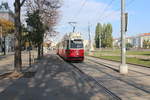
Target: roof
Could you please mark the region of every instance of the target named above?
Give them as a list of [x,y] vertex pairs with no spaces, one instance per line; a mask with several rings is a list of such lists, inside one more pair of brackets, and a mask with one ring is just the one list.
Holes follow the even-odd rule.
[[143,34],[139,34],[139,36],[150,36],[150,33],[141,33]]
[[3,13],[12,13],[12,11],[11,11],[9,6],[7,2],[1,2],[0,8],[0,12]]
[[[131,39],[144,36],[150,36],[150,33],[142,33],[135,36],[127,37],[125,38],[127,39]],[[113,40],[120,40],[120,38],[113,38]]]

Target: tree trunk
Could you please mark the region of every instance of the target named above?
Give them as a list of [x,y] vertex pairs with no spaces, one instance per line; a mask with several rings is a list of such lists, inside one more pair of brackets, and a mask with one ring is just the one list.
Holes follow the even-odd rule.
[[43,45],[42,43],[41,48],[41,55],[43,58],[44,52],[43,49],[44,51]]
[[15,8],[15,16],[14,14],[15,20],[15,43],[14,50],[15,48],[14,62],[15,71],[18,72],[22,71],[21,70],[22,63],[21,54],[21,28],[20,13],[21,8],[20,5],[20,0],[15,0],[14,6]]
[[4,43],[3,41],[4,48],[4,52],[3,50],[5,56],[6,54],[6,44],[5,46],[6,41],[6,37],[4,35]]
[[29,51],[29,67],[31,67],[31,41],[29,41],[29,48],[30,46]]
[[41,46],[42,45],[38,44],[38,59],[42,58],[41,57]]

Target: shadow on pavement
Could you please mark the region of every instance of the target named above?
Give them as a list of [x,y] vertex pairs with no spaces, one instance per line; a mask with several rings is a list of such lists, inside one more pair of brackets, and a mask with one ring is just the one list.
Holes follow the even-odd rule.
[[57,56],[51,55],[49,55],[42,59],[35,67],[37,67],[38,68],[36,73],[34,72],[30,72],[24,75],[25,76],[17,80],[4,91],[1,93],[0,94],[0,99],[3,100],[99,100],[99,98],[96,99],[95,96],[97,95],[98,91],[92,92],[91,88],[87,85],[86,81],[81,80],[72,74],[72,69],[67,68],[68,64],[64,64],[64,62],[60,60]]

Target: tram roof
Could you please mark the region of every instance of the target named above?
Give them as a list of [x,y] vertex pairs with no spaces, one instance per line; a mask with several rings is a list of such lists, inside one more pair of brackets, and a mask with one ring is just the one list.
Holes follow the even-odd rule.
[[70,32],[70,33],[65,35],[64,38],[64,40],[75,39],[82,39],[81,34],[82,33],[76,32]]

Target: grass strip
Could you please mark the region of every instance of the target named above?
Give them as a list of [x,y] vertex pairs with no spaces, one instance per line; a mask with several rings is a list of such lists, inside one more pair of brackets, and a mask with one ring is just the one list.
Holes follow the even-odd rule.
[[[147,67],[150,67],[150,60],[147,60],[135,58],[131,57],[133,58],[127,58],[127,63],[135,64]],[[94,55],[94,56],[99,58],[111,60],[116,61],[120,61],[120,57],[118,56],[100,56]]]

